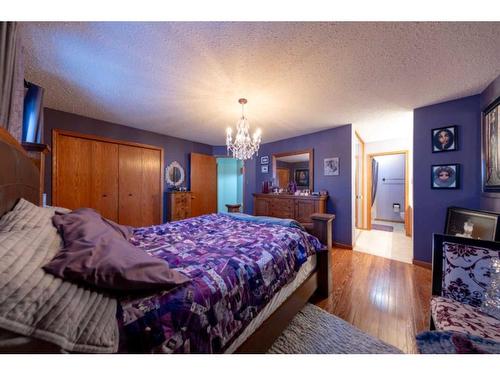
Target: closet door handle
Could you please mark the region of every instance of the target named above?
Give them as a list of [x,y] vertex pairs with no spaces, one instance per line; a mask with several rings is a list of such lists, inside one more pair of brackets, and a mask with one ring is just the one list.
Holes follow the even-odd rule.
[[128,194],[129,198],[130,197],[134,195],[131,193]]

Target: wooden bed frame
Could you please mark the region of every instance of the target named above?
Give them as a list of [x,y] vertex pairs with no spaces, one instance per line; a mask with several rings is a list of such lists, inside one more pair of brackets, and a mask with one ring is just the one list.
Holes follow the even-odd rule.
[[[317,265],[315,270],[263,324],[237,349],[235,353],[265,353],[293,318],[303,307],[314,294],[325,299],[330,294],[332,287],[332,280],[330,263],[332,242],[332,222],[335,215],[323,214],[314,214],[311,216],[313,223],[312,234],[316,235],[325,246],[323,250],[317,253]],[[0,128],[0,216],[11,210],[19,200],[23,198],[35,204],[40,205],[40,172],[35,162],[30,157],[26,151],[4,128]]]

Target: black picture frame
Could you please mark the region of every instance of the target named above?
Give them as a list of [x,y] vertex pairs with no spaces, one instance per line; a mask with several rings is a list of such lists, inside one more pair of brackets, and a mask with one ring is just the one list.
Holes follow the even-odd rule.
[[261,156],[260,159],[260,163],[261,165],[265,165],[269,164],[269,156]]
[[[448,190],[451,189],[460,189],[460,164],[455,164],[451,163],[449,164],[439,164],[431,165],[431,188],[439,190],[444,189]],[[438,174],[442,172],[448,171],[448,175],[454,178],[453,183],[447,182],[443,180],[438,180]],[[451,176],[451,171],[453,171],[453,176]]]
[[[458,150],[458,125],[450,125],[448,126],[444,126],[439,128],[435,128],[431,130],[431,142],[432,152],[434,153],[449,152]],[[448,134],[448,139],[451,139],[451,143],[443,147],[442,143],[439,140],[439,135],[442,131]]]
[[309,169],[296,169],[294,172],[295,177],[295,181],[298,187],[309,187]]
[[481,150],[482,154],[481,159],[482,187],[482,191],[486,193],[491,192],[496,193],[500,192],[500,155],[498,151],[498,148],[500,140],[499,127],[500,123],[499,119],[500,111],[500,97],[498,97],[482,112],[481,131]]
[[500,237],[499,214],[493,212],[457,207],[454,206],[448,207],[447,212],[445,226],[445,234],[456,236],[462,238],[466,238],[478,240],[493,241],[499,241]]

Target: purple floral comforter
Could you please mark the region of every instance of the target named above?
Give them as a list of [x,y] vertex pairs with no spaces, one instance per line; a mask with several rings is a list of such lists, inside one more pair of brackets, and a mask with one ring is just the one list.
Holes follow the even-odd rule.
[[191,281],[168,291],[141,297],[129,297],[121,299],[118,315],[121,333],[120,352],[212,353],[222,353],[274,295],[295,276],[301,266],[321,245],[316,238],[299,229],[286,226],[240,220],[225,214],[211,214],[158,226],[138,228],[130,241],[153,256],[164,259],[174,268],[190,277]]

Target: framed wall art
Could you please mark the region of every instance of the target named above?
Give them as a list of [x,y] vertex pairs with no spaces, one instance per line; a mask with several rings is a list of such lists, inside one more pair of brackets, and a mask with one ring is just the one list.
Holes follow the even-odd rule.
[[458,150],[458,127],[455,125],[432,129],[431,133],[432,139],[432,152],[435,153],[441,152],[454,151]]
[[490,107],[487,108],[483,114],[482,123],[482,166],[483,188],[483,192],[500,192],[500,154],[499,150],[500,144],[499,135],[500,131],[499,126],[500,98],[497,98]]
[[339,159],[338,157],[334,157],[332,158],[325,158],[324,161],[324,175],[327,176],[335,176],[339,175]]
[[460,173],[460,164],[442,164],[440,165],[431,165],[431,189],[459,189]]

